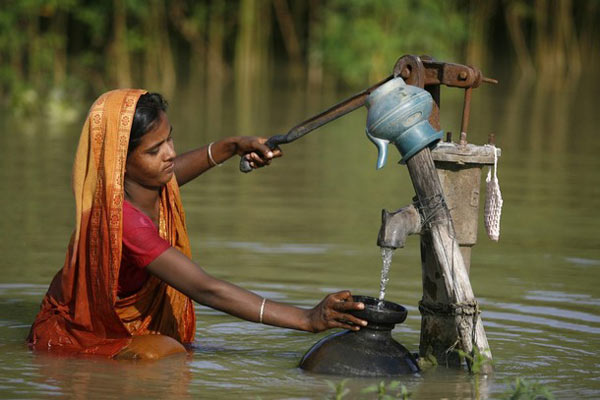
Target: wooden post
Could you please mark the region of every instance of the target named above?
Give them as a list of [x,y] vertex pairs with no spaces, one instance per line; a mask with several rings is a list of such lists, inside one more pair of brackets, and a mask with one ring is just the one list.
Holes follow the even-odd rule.
[[[476,302],[456,236],[453,223],[435,165],[429,148],[425,148],[407,161],[407,165],[418,200],[424,224],[421,235],[422,274],[423,278],[423,297],[419,306],[422,315],[420,349],[420,355],[424,357],[431,354],[437,358],[439,364],[457,367],[461,366],[461,359],[455,350],[459,349],[472,354],[475,347],[482,354],[491,359],[491,354]],[[483,372],[490,372],[491,364],[486,364]]]

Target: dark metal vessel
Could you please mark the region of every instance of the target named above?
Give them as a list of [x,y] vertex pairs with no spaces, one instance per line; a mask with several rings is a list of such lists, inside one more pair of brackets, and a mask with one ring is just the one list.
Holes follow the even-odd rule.
[[372,297],[362,296],[353,296],[354,301],[364,302],[365,306],[364,310],[352,312],[353,315],[368,321],[368,326],[358,331],[352,331],[348,330],[330,335],[320,340],[305,354],[300,363],[300,367],[311,372],[336,375],[372,377],[381,376],[392,376],[420,372],[416,359],[406,348],[392,338],[391,332],[395,325],[404,321],[407,315],[407,310],[401,305],[386,301],[379,305],[379,300]]

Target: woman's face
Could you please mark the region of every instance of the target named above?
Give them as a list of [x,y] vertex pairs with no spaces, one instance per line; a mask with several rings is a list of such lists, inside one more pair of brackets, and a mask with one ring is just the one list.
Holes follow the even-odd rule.
[[170,181],[174,172],[174,160],[176,155],[171,134],[172,127],[165,112],[161,111],[159,119],[154,128],[142,136],[141,141],[137,147],[130,153],[127,159],[125,173],[125,178],[145,187],[152,188],[158,188],[163,186]]

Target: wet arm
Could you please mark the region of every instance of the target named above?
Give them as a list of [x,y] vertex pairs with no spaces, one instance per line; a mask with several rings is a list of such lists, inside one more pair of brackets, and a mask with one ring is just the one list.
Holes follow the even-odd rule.
[[[230,283],[211,276],[180,252],[171,247],[147,266],[149,272],[171,285],[197,302],[246,320],[259,323],[262,298],[256,294]],[[342,327],[356,330],[362,321],[346,313],[350,309],[359,309],[363,307],[362,303],[345,302],[350,292],[340,292],[340,294],[330,295],[324,299],[321,303],[312,309],[304,309],[270,300],[266,301],[263,314],[263,323],[281,327],[315,332],[334,327]],[[352,321],[355,325],[351,325],[347,322]]]

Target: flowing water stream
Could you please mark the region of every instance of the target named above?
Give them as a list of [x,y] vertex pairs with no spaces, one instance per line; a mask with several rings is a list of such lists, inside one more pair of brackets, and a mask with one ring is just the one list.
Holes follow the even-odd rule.
[[390,268],[392,261],[393,253],[394,249],[386,247],[381,247],[382,266],[380,283],[379,300],[379,306],[382,305],[385,297],[386,289],[387,284],[389,280],[389,274]]
[[[482,398],[501,398],[517,376],[548,385],[558,399],[600,399],[600,168],[596,79],[584,79],[572,89],[506,84],[501,75],[498,87],[483,86],[473,92],[469,141],[482,145],[492,130],[502,151],[498,171],[504,202],[499,243],[489,241],[480,225],[478,244],[473,249],[470,276],[495,362],[495,373],[487,378],[475,378],[462,371],[449,370],[442,367],[400,379],[413,394],[411,399],[474,399],[476,387]],[[197,336],[190,356],[148,363],[60,357],[30,352],[23,343],[50,281],[63,262],[74,219],[74,203],[70,187],[71,167],[81,125],[55,126],[40,118],[16,119],[6,112],[0,117],[0,237],[0,398],[204,398],[321,399],[332,394],[326,381],[340,382],[342,378],[311,375],[296,367],[304,352],[326,333],[316,335],[245,322],[206,307],[196,306]],[[379,249],[375,246],[382,208],[395,209],[411,203],[414,193],[406,167],[393,162],[401,157],[391,147],[387,166],[376,172],[376,151],[364,134],[366,110],[358,110],[283,148],[285,156],[263,170],[241,175],[234,160],[181,188],[194,260],[214,276],[228,280],[268,298],[311,308],[328,293],[349,288],[354,294],[376,296],[380,289]],[[268,91],[256,87],[249,98],[237,97],[231,87],[217,94],[194,88],[171,99],[170,117],[176,149],[180,152],[227,135],[248,134],[272,135],[281,132],[357,91],[314,94],[275,83]],[[394,271],[385,288],[385,299],[405,305],[409,317],[393,331],[394,337],[412,351],[418,351],[420,330],[419,300],[422,294],[421,262],[418,236],[410,236],[405,247],[394,252]],[[458,132],[463,93],[454,89],[442,90],[442,128]],[[380,380],[354,379],[347,382],[352,398],[370,398],[359,391]]]

